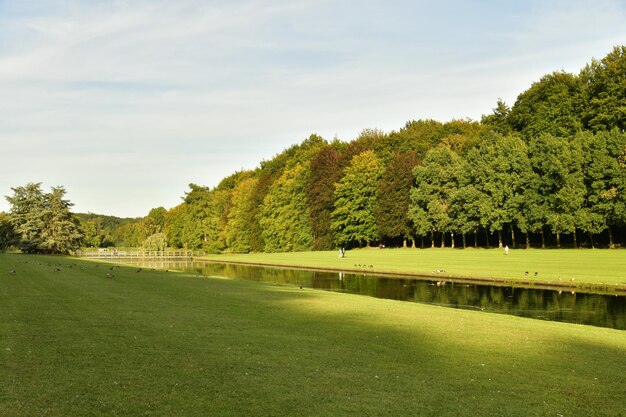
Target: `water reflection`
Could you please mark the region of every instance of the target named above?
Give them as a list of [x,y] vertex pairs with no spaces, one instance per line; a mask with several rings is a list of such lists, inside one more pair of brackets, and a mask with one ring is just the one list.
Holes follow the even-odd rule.
[[393,278],[331,272],[313,271],[203,262],[171,262],[159,261],[158,264],[144,263],[146,267],[177,269],[207,276],[216,276],[293,285],[297,286],[398,300],[424,303],[448,307],[486,311],[539,319],[576,323],[626,330],[626,296],[574,293],[562,291],[448,283],[444,285],[437,285],[436,281],[412,278]]

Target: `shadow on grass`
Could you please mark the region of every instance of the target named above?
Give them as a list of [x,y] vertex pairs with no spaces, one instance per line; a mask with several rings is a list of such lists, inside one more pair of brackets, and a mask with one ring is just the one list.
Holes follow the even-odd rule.
[[19,282],[14,277],[0,276],[1,339],[6,346],[0,346],[0,379],[9,383],[0,388],[0,412],[3,416],[50,415],[141,415],[220,416],[261,415],[283,416],[478,415],[619,415],[624,412],[622,377],[626,345],[623,332],[454,310],[310,290],[291,286],[195,277],[185,274],[120,267],[110,271],[107,266],[78,262],[72,268],[60,261],[59,273],[44,265],[32,266]]

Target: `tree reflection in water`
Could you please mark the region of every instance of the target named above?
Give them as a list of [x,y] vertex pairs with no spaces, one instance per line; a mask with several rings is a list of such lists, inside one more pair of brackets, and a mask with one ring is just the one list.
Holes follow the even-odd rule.
[[430,279],[377,277],[373,275],[366,275],[230,264],[224,264],[209,262],[184,262],[153,265],[146,261],[142,266],[182,270],[208,276],[214,276],[276,283],[390,299],[423,303],[455,308],[479,310],[547,320],[575,323],[626,330],[626,296],[579,293],[541,289],[519,288],[459,283],[448,283],[441,285]]

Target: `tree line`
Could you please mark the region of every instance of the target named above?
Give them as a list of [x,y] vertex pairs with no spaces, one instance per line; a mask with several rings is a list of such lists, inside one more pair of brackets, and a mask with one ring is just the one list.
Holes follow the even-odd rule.
[[594,60],[576,75],[561,71],[546,75],[518,96],[512,108],[499,99],[492,114],[483,116],[482,121],[456,120],[445,123],[429,120],[410,121],[397,131],[365,130],[352,142],[328,141],[314,134],[252,170],[237,172],[225,178],[214,189],[191,184],[182,204],[166,212],[164,229],[172,246],[204,249],[214,252],[287,251],[319,250],[370,245],[461,246],[474,245],[577,246],[615,245],[623,238],[626,221],[626,138],[626,47],[618,46],[601,60]]
[[[511,107],[499,99],[491,114],[483,116],[481,121],[455,120],[444,123],[433,120],[410,120],[398,131],[386,132],[367,128],[353,141],[326,140],[315,134],[262,163],[257,168],[233,173],[212,188],[191,183],[180,205],[170,209],[155,208],[143,219],[119,219],[111,216],[79,215],[83,244],[90,246],[140,246],[156,233],[172,247],[221,252],[302,251],[373,245],[400,246],[542,246],[614,246],[623,242],[626,226],[626,46],[617,46],[602,60],[593,60],[576,75],[560,71],[545,75],[520,95]],[[0,242],[6,242],[9,234],[17,232],[23,238],[28,236],[16,219],[15,204],[9,213],[0,215]]]

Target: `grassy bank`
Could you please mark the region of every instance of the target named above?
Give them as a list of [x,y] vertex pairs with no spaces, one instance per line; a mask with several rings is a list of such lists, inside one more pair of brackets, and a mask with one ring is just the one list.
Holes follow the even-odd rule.
[[[626,286],[626,250],[578,250],[572,249],[550,250],[510,250],[507,256],[503,250],[493,249],[373,249],[369,248],[346,251],[345,258],[340,258],[336,251],[208,255],[206,259],[224,261],[297,266],[376,272],[389,272],[438,276],[467,277],[487,279],[519,280],[541,282],[549,281],[554,282],[605,284]],[[434,272],[441,269],[446,272]]]
[[623,377],[626,367],[626,332],[606,329],[444,308],[245,281],[197,277],[180,273],[117,268],[67,258],[0,255],[0,416],[141,416],[560,416],[626,416]]

